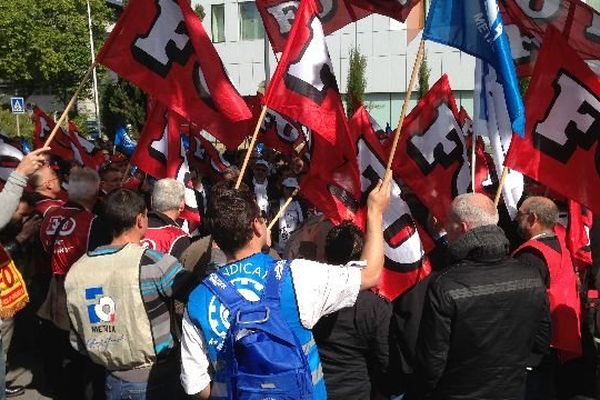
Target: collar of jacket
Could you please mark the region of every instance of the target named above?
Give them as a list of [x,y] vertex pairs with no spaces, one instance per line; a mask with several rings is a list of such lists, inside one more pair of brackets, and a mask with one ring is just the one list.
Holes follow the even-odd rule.
[[498,261],[505,258],[509,252],[509,242],[501,228],[495,225],[488,225],[472,229],[460,237],[455,241],[449,244],[448,250],[451,260],[455,262],[466,259],[475,261],[490,262]]
[[149,223],[149,227],[159,227],[171,225],[178,227],[180,226],[172,219],[166,215],[160,212],[156,211],[148,211]]

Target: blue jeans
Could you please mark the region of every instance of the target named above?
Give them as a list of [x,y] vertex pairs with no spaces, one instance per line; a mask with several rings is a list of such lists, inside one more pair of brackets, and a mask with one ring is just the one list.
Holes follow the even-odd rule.
[[183,391],[180,383],[178,374],[165,376],[160,379],[151,379],[151,382],[130,382],[120,379],[107,372],[105,387],[106,400],[150,400],[169,399],[173,400],[182,398]]

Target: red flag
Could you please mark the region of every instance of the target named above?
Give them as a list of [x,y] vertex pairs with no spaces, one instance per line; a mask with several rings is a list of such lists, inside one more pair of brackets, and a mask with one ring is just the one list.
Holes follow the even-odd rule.
[[[420,0],[399,1],[371,0],[352,0],[336,1],[318,0],[316,4],[319,18],[323,21],[323,29],[326,36],[342,28],[352,22],[357,21],[373,13],[378,13],[404,22],[410,11]],[[297,0],[259,0],[255,3],[260,13],[274,52],[283,52],[286,42],[291,30],[301,2]]]
[[81,165],[97,170],[105,161],[105,156],[96,147],[94,143],[84,138],[81,134],[78,127],[71,121],[68,122],[68,134],[71,141],[71,147],[73,151],[75,161]]
[[[35,149],[43,147],[46,140],[55,126],[55,122],[38,107],[36,106],[33,111],[32,117],[34,124],[34,137],[33,142]],[[73,160],[74,156],[71,144],[72,143],[70,138],[60,126],[54,138],[50,144],[50,149],[49,153],[69,161]]]
[[191,176],[186,154],[181,138],[181,120],[179,116],[160,103],[156,101],[143,129],[135,151],[131,158],[131,163],[138,166],[138,168],[156,179],[169,178],[175,178],[185,186],[185,199],[186,211],[180,216],[190,222],[190,231],[195,230],[200,223],[196,198],[191,180]]
[[305,147],[309,133],[307,128],[296,122],[288,119],[284,116],[272,110],[268,110],[262,123],[259,132],[258,140],[268,147],[276,150],[284,154],[289,155],[300,152]]
[[[400,184],[396,176],[392,182],[392,198],[383,218],[385,266],[378,290],[383,297],[392,300],[413,286],[431,272],[431,267],[425,256],[425,252],[420,235],[425,233],[419,231],[408,204],[401,196]],[[387,156],[372,126],[371,119],[364,107],[360,107],[351,120],[350,124],[358,152],[357,157],[360,174],[360,189],[363,201],[367,199],[368,194],[385,174]]]
[[[478,193],[484,193],[483,182],[490,179],[490,175],[485,150],[485,145],[482,136],[477,136],[475,144],[475,187],[474,191]],[[465,109],[461,106],[459,113],[459,124],[466,142],[466,150],[471,172],[472,170],[472,149],[474,133],[472,120]]]
[[301,186],[300,195],[330,219],[335,225],[348,220],[353,222],[360,227],[364,227],[364,216],[360,201],[360,189],[358,186],[358,178],[355,160],[343,161],[343,164],[331,170],[327,164],[322,162],[318,163],[313,161],[309,170],[309,174],[302,179]]
[[[150,3],[144,0],[131,0],[98,55],[98,61],[132,82],[182,116],[204,127],[222,120],[226,122],[246,120],[251,117],[250,110],[233,86],[227,76],[222,63],[215,49],[197,17],[186,0],[157,0]],[[218,137],[223,143],[227,143],[228,137]]]
[[393,169],[399,176],[414,192],[421,201],[444,226],[447,219],[447,210],[453,198],[460,194],[467,192],[470,186],[470,173],[463,135],[458,120],[458,112],[447,77],[443,75],[423,98],[406,118],[403,126]]
[[[286,42],[290,33],[301,3],[299,0],[257,0],[256,5],[258,10],[261,15],[266,31],[271,43],[274,52],[282,52],[285,48]],[[331,1],[323,0],[318,2],[319,17],[324,21],[324,25],[323,29],[327,35],[337,30],[342,28],[351,22],[356,21],[372,13],[371,12],[352,5],[347,1]]]
[[589,5],[579,0],[564,0],[560,1],[498,1],[503,17],[503,21],[509,21],[505,26],[510,42],[512,54],[520,76],[528,76],[532,72],[536,57],[536,51],[545,42],[544,34],[546,27],[551,26],[559,30],[568,41],[569,45],[585,60],[600,60],[600,13]]
[[334,74],[321,23],[318,17],[313,0],[306,0],[301,3],[284,52],[265,94],[264,103],[268,107],[292,120],[296,121],[321,135],[334,145],[338,144],[338,136],[347,136],[346,121],[341,99]]
[[566,233],[566,245],[572,256],[574,266],[581,271],[592,265],[592,257],[590,245],[590,232],[593,222],[593,215],[590,210],[583,207],[575,201],[568,200],[569,216],[569,221]]
[[600,214],[600,173],[598,139],[598,134],[600,127],[600,82],[594,73],[570,46],[565,41],[559,32],[549,27],[526,97],[526,130],[524,139],[514,135],[505,163],[510,168],[521,172],[566,197],[576,201],[595,212]]
[[222,154],[215,148],[211,142],[202,136],[198,130],[192,128],[190,131],[190,146],[188,152],[188,158],[190,165],[204,176],[210,179],[213,183],[221,180],[223,172],[229,167],[231,166],[229,162],[223,158]]
[[378,0],[350,0],[351,4],[374,13],[384,15],[402,22],[406,20],[410,12],[414,6],[421,2],[421,0],[408,0],[400,1]]

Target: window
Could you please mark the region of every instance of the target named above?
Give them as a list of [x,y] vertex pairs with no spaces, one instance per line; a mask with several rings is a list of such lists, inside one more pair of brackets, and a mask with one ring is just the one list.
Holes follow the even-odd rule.
[[211,20],[212,40],[214,43],[225,42],[225,36],[224,29],[225,31],[224,16],[224,4],[220,4],[216,5],[211,5]]
[[239,3],[240,25],[240,40],[256,40],[264,38],[264,31],[261,18],[254,1]]

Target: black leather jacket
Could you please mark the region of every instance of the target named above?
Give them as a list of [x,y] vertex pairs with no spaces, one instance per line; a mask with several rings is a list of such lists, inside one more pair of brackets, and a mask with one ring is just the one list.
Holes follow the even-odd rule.
[[450,400],[464,400],[519,399],[523,393],[528,362],[533,351],[545,351],[549,346],[551,334],[549,309],[544,285],[537,271],[508,256],[509,242],[500,227],[490,225],[473,229],[449,245],[450,266],[432,277],[428,290],[419,335],[417,354],[418,369],[427,393],[426,398]]

